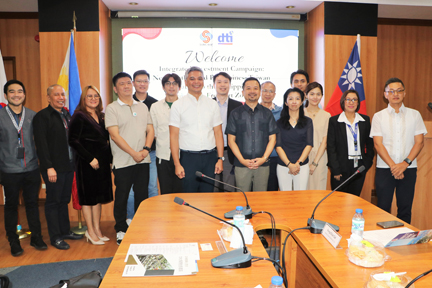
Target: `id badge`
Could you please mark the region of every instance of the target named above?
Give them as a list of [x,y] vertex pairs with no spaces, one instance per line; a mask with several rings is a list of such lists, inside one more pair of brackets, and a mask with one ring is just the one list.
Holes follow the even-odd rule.
[[354,168],[357,168],[358,166],[358,157],[354,157]]
[[23,147],[17,147],[17,159],[24,159],[24,154],[25,148]]

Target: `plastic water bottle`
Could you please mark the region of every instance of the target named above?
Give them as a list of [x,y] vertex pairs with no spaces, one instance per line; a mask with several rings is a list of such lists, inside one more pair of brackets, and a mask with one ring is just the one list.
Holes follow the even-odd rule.
[[245,216],[243,213],[243,207],[241,206],[237,206],[236,208],[236,212],[233,218],[234,220],[234,225],[236,225],[241,231],[243,234],[244,230]]
[[283,278],[279,276],[273,276],[271,279],[271,286],[270,284],[269,288],[282,288],[283,286],[282,287],[283,282]]
[[356,209],[356,213],[354,215],[352,219],[352,231],[351,229],[352,234],[355,234],[363,238],[364,226],[365,220],[363,214],[363,210],[361,209]]

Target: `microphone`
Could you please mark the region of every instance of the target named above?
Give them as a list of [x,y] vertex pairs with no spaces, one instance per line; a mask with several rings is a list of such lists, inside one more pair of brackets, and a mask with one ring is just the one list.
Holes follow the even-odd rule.
[[[353,174],[341,184],[332,191],[321,200],[316,206],[313,211],[311,218],[308,218],[307,226],[310,226],[310,229],[311,233],[316,234],[321,234],[326,222],[325,221],[317,220],[314,219],[314,215],[316,210],[321,202],[322,202],[338,189],[341,187],[356,175],[364,171],[365,167],[363,165],[358,168],[354,174]],[[331,225],[336,231],[339,231],[339,227],[336,225],[329,223],[327,224]]]
[[[196,171],[195,175],[200,178],[206,178],[223,184],[238,190],[242,192],[245,198],[246,202],[246,206],[243,206],[243,211],[242,213],[245,217],[245,219],[251,219],[253,215],[252,209],[249,205],[247,197],[244,191],[237,187],[210,177],[205,175],[201,172],[200,171]],[[231,210],[233,211],[226,212],[223,216],[228,219],[233,219],[234,215],[236,214],[236,210]]]
[[428,107],[432,109],[432,102],[430,102],[429,104],[428,102]]
[[212,266],[216,268],[246,268],[251,266],[251,260],[252,258],[251,253],[246,246],[245,241],[243,235],[241,231],[237,226],[230,223],[220,218],[199,209],[187,203],[182,199],[178,197],[175,197],[174,202],[180,205],[188,206],[196,210],[205,214],[221,221],[231,226],[236,228],[239,232],[242,239],[243,244],[243,248],[239,248],[225,253],[219,256],[212,259],[211,262]]

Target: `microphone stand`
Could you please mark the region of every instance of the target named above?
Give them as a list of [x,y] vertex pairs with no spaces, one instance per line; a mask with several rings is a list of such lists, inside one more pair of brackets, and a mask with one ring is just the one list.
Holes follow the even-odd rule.
[[[206,178],[217,182],[238,190],[243,193],[244,196],[246,201],[246,206],[243,206],[243,211],[242,213],[245,217],[245,219],[251,219],[253,215],[253,211],[249,205],[247,197],[244,191],[237,187],[227,183],[221,181],[214,178],[209,177],[198,171],[195,172],[196,176],[202,178]],[[236,214],[236,210],[234,209],[224,214],[224,217],[228,219],[233,219],[235,214]]]
[[327,223],[331,226],[337,231],[339,231],[339,226],[320,220],[318,220],[314,219],[314,215],[316,210],[320,204],[322,202],[351,179],[352,178],[359,173],[363,172],[366,168],[364,166],[360,166],[354,174],[353,174],[337,187],[322,199],[315,207],[312,214],[311,218],[308,218],[307,224],[310,228],[311,233],[316,234],[321,234],[323,229],[324,229],[325,223]]
[[239,248],[225,253],[219,256],[212,259],[211,262],[212,266],[216,268],[246,268],[251,266],[251,260],[252,258],[251,253],[246,246],[245,241],[243,235],[241,231],[237,226],[222,219],[206,212],[195,207],[187,203],[182,199],[178,197],[175,197],[174,202],[180,205],[188,206],[194,209],[207,215],[223,222],[235,228],[239,231],[243,244],[243,248]]

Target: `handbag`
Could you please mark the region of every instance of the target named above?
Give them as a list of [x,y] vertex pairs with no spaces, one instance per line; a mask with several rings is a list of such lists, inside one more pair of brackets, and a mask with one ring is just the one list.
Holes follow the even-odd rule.
[[77,276],[72,278],[68,280],[62,280],[56,285],[49,287],[52,288],[95,288],[99,287],[100,283],[102,280],[102,276],[100,272],[101,271],[94,270],[94,271]]

